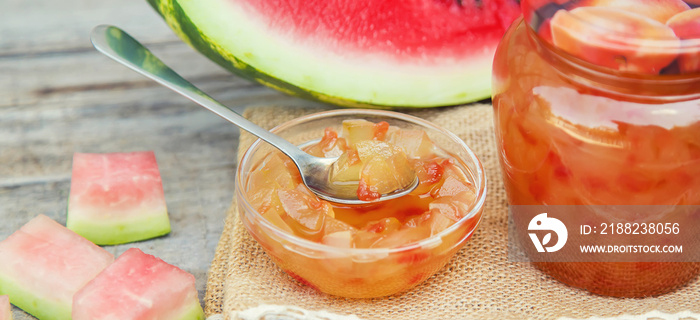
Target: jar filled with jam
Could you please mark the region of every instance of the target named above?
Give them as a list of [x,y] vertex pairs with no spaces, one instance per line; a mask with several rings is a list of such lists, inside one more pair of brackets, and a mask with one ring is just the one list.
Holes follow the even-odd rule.
[[[493,70],[493,100],[497,143],[509,205],[644,206],[700,206],[700,0],[522,0],[523,17],[515,21],[504,37],[496,53]],[[657,262],[560,261],[556,262],[533,262],[537,267],[564,283],[604,295],[634,297],[664,294],[696,278],[700,269],[697,262],[679,261]],[[693,217],[700,217],[689,213],[680,226],[700,225]]]

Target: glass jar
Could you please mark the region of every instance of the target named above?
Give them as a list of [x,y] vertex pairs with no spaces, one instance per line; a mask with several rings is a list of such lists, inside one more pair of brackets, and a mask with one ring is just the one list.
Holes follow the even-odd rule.
[[[496,138],[504,181],[510,205],[643,205],[689,206],[700,205],[700,8],[693,9],[692,1],[563,1],[523,0],[522,5],[524,18],[516,20],[504,37],[496,53],[493,69],[493,98]],[[686,283],[698,275],[700,268],[696,262],[533,262],[537,267],[564,283],[604,295],[635,297],[662,294]],[[669,18],[681,11],[689,11],[680,18]],[[665,2],[674,3],[678,8],[657,5]],[[676,27],[672,21],[689,25]],[[699,223],[691,218],[686,225]]]

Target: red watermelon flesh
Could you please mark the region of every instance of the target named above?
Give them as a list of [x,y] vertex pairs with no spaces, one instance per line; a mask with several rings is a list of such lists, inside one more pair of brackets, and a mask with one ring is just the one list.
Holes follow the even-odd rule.
[[205,319],[197,294],[194,276],[151,255],[146,254],[135,248],[131,248],[122,254],[119,258],[76,294],[73,303],[73,311],[72,315],[74,320],[110,320],[114,319],[125,320],[170,320]]
[[1,295],[3,296],[0,296],[0,320],[12,320],[12,314],[11,307],[9,299],[9,296],[5,295]]
[[13,304],[40,319],[70,319],[72,300],[74,294],[114,260],[113,255],[44,215],[39,215],[0,243],[0,293],[9,295]]
[[170,233],[170,226],[160,174],[154,152],[143,152],[93,154],[79,153],[74,154],[70,196],[68,210],[67,227],[97,244],[104,245],[124,243],[148,239]]
[[279,33],[314,41],[318,44],[325,44],[327,49],[348,51],[349,50],[382,52],[393,57],[424,59],[428,57],[439,59],[465,56],[468,51],[477,53],[481,50],[489,50],[498,43],[511,23],[520,13],[520,8],[517,2],[512,0],[463,0],[461,6],[457,0],[326,0],[320,1],[298,0],[229,0],[234,1],[245,2],[254,15],[266,20],[268,26]]

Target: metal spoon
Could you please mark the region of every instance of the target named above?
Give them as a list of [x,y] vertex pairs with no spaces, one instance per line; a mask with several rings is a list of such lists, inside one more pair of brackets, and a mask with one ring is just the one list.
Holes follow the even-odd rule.
[[[97,50],[116,61],[172,90],[206,108],[232,123],[274,146],[292,159],[300,171],[302,179],[305,185],[320,198],[333,202],[343,204],[365,204],[369,202],[357,199],[357,186],[342,184],[335,184],[330,181],[330,175],[337,158],[320,158],[309,155],[293,144],[282,138],[256,125],[212,98],[181,77],[154,55],[145,47],[122,30],[113,26],[101,25],[94,28],[91,34],[91,42]],[[411,184],[402,189],[383,195],[373,202],[389,200],[408,194],[419,185],[417,176]]]

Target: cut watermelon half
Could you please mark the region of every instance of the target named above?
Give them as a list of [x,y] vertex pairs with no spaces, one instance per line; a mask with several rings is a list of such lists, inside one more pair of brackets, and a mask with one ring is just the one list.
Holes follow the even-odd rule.
[[46,216],[40,214],[0,243],[0,294],[9,295],[13,304],[40,319],[71,319],[71,310],[73,295],[114,260],[113,255]]
[[145,240],[170,233],[170,224],[165,201],[162,183],[155,156],[152,151],[144,152],[96,154],[78,153],[74,154],[70,195],[68,208],[67,227],[95,243],[101,245],[110,245]]
[[9,298],[10,297],[6,295],[2,295],[1,297],[0,295],[0,320],[12,320],[12,312],[10,303]]
[[238,74],[287,93],[346,106],[377,107],[429,107],[461,104],[490,97],[490,78],[492,61],[496,46],[512,21],[521,13],[517,0],[356,0],[352,1],[266,0],[148,0],[177,34],[185,41],[214,61]]
[[122,254],[119,258],[76,294],[73,303],[73,320],[145,320],[152,319],[185,320],[204,319],[204,314],[197,295],[194,276],[151,255],[146,254],[135,248],[131,248]]

